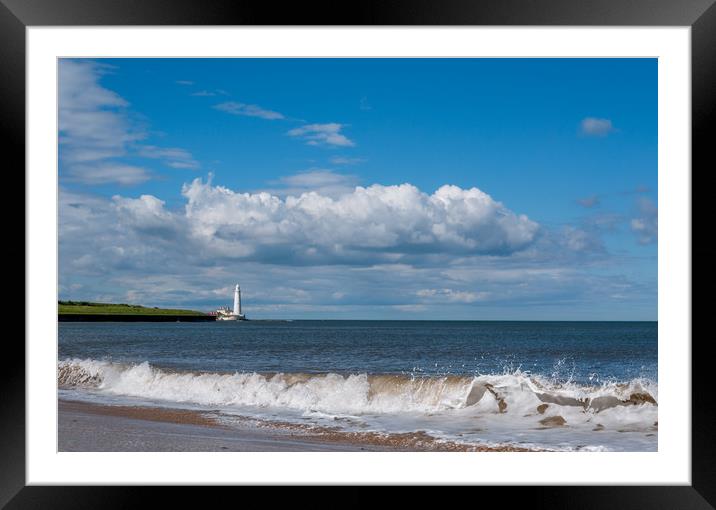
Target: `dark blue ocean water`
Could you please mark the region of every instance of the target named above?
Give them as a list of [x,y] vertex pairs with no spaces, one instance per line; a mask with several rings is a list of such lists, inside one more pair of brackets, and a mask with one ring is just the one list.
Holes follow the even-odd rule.
[[558,380],[583,384],[608,381],[626,381],[641,377],[657,381],[657,348],[658,328],[656,322],[501,322],[425,321],[248,321],[244,322],[184,323],[59,323],[59,359],[74,358],[136,363],[147,362],[156,367],[183,370],[218,372],[283,372],[442,375],[470,375],[511,373],[517,370]]

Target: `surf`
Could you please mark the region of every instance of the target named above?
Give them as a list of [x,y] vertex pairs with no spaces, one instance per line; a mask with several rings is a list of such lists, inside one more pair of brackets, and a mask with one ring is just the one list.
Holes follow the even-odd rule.
[[353,374],[325,373],[272,373],[238,372],[229,373],[174,371],[152,366],[148,362],[127,364],[89,359],[65,359],[58,363],[58,385],[62,388],[85,388],[101,393],[222,407],[239,406],[271,407],[339,414],[437,413],[472,408],[479,412],[515,415],[537,412],[543,414],[548,408],[575,409],[585,413],[599,414],[611,409],[658,405],[658,387],[655,382],[641,379],[588,386],[554,381],[542,376],[517,371],[505,374],[426,376],[357,373]]

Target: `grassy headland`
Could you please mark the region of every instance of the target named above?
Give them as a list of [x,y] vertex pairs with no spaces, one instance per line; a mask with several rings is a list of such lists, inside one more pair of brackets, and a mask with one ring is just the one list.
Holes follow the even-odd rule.
[[145,307],[140,305],[122,304],[100,303],[81,301],[59,301],[58,313],[61,315],[66,314],[91,314],[114,315],[206,315],[198,311],[179,309],[169,309],[153,307]]

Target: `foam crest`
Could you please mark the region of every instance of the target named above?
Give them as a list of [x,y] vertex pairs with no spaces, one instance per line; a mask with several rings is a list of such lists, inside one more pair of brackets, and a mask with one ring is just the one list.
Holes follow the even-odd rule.
[[86,388],[99,393],[216,407],[249,406],[260,408],[285,408],[299,411],[343,415],[418,413],[427,414],[457,411],[480,414],[497,414],[518,417],[575,414],[604,415],[618,413],[628,409],[656,408],[658,393],[657,383],[643,380],[587,386],[572,384],[559,384],[547,379],[517,371],[511,374],[470,376],[417,377],[398,375],[277,373],[273,374],[247,373],[174,372],[153,367],[148,363],[124,364],[93,360],[67,359],[58,364],[58,382],[61,388]]

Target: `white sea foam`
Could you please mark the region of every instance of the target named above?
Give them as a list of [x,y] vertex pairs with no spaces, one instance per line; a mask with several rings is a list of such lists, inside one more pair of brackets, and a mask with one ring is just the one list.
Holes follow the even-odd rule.
[[93,394],[208,407],[232,414],[251,413],[256,415],[308,418],[318,423],[341,417],[357,418],[344,423],[388,431],[430,430],[433,434],[454,440],[512,442],[598,450],[613,449],[615,444],[634,449],[655,449],[657,416],[658,386],[654,381],[640,379],[619,383],[614,382],[591,386],[563,383],[517,371],[498,375],[421,377],[399,375],[275,373],[206,373],[169,371],[153,367],[149,363],[125,364],[87,359],[66,359],[58,364],[58,382],[61,388],[89,391]]

